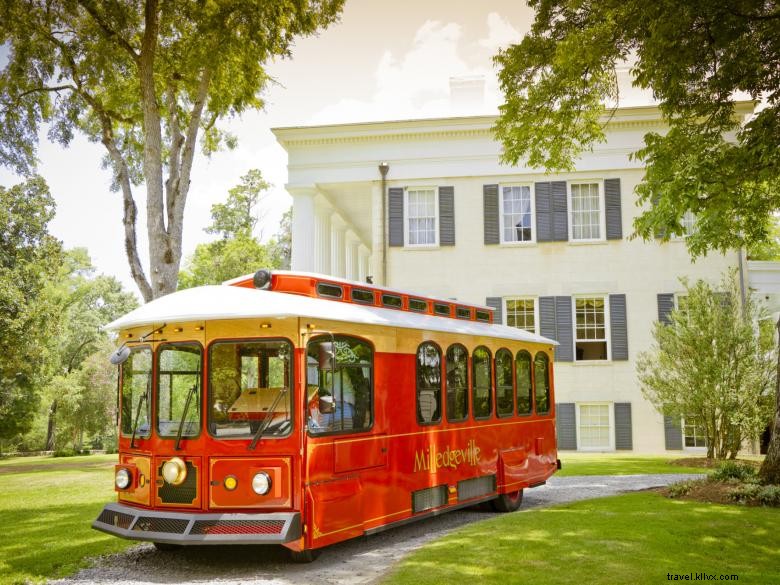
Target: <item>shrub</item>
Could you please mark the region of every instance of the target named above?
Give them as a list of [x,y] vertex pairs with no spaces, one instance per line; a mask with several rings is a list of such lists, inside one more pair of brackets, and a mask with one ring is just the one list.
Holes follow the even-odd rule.
[[747,463],[740,463],[732,461],[728,461],[723,463],[717,471],[712,474],[711,479],[718,481],[736,480],[746,482],[754,481],[756,477],[756,471],[754,467]]
[[688,480],[677,483],[671,485],[668,489],[668,497],[673,498],[677,498],[682,497],[688,495],[693,488],[695,484],[695,480]]
[[729,498],[740,503],[747,503],[760,504],[766,506],[780,507],[780,486],[774,485],[761,485],[753,483],[746,483],[735,488],[729,492]]
[[758,501],[767,506],[772,506],[776,507],[780,506],[780,486],[776,485],[766,485],[760,487],[757,497]]

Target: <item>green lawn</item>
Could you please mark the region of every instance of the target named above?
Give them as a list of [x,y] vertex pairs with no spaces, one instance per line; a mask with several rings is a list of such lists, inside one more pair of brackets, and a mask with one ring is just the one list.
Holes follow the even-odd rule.
[[117,460],[117,455],[94,455],[81,457],[63,458],[39,457],[2,459],[0,466],[0,583],[20,583],[64,576],[85,565],[84,559],[89,556],[119,551],[132,543],[92,530],[90,525],[104,504],[115,499],[113,488],[113,462]]
[[582,453],[563,453],[558,455],[562,462],[562,469],[555,474],[561,476],[588,475],[619,475],[642,474],[695,473],[710,473],[711,469],[673,465],[674,456],[650,456],[623,454],[601,453],[588,454]]
[[711,575],[738,575],[738,583],[761,584],[780,583],[780,530],[780,509],[725,506],[667,499],[655,493],[644,492],[504,515],[466,527],[415,551],[382,581],[384,585],[417,585],[467,582],[484,584],[531,583],[538,585],[579,585],[584,583],[657,585],[668,582],[667,574],[705,573]]

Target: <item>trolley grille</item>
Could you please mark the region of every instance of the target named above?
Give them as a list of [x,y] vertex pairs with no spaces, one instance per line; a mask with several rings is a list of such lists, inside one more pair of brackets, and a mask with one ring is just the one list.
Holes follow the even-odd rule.
[[232,534],[281,534],[285,524],[285,520],[204,520],[195,522],[189,534],[207,535]]
[[445,505],[448,501],[448,490],[447,485],[441,485],[416,491],[412,493],[412,506],[413,514]]
[[481,496],[487,495],[496,491],[496,476],[494,475],[485,476],[464,480],[458,482],[458,501],[467,500]]
[[[186,466],[187,473],[185,481],[181,484],[177,486],[172,485],[164,481],[158,488],[158,497],[162,503],[173,504],[190,504],[197,498],[197,469],[191,462],[187,461]],[[162,464],[158,469],[158,477],[162,477]]]
[[175,534],[184,534],[190,520],[147,516],[140,516],[133,527],[133,531],[144,532],[155,532]]
[[106,509],[104,509],[98,518],[98,521],[109,525],[124,529],[128,529],[132,523],[134,516]]

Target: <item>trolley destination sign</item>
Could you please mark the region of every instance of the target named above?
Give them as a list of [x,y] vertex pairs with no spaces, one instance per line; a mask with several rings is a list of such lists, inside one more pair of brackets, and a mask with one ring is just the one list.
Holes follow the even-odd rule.
[[457,469],[460,465],[465,464],[472,466],[476,466],[479,461],[480,455],[480,449],[477,445],[475,440],[471,438],[465,448],[458,449],[454,449],[448,446],[442,451],[438,451],[435,444],[422,450],[416,451],[414,457],[414,467],[413,472],[426,471],[433,473],[442,468]]

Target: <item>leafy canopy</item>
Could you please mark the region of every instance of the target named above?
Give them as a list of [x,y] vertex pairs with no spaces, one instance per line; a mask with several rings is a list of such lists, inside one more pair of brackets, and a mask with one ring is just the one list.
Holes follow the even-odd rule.
[[241,183],[229,190],[227,202],[214,204],[211,209],[212,223],[205,231],[212,234],[220,234],[225,239],[243,236],[251,237],[258,221],[257,208],[262,193],[271,187],[263,178],[261,171],[257,169],[251,169],[241,179]]
[[[530,34],[495,57],[505,101],[494,131],[504,147],[504,161],[515,165],[524,157],[531,166],[552,170],[573,169],[579,155],[604,139],[611,105],[619,98],[615,64],[631,61],[635,85],[653,92],[669,130],[666,134],[649,133],[636,158],[646,164],[646,174],[637,191],[640,203],[648,209],[634,221],[637,234],[647,239],[662,231],[666,238],[683,234],[681,219],[688,209],[697,214],[697,232],[686,240],[692,255],[750,245],[767,240],[772,212],[780,208],[780,14],[780,8],[775,0],[708,0],[643,2],[639,0],[530,0],[536,15]],[[751,100],[764,100],[764,107],[743,126],[734,111],[738,91]]]

